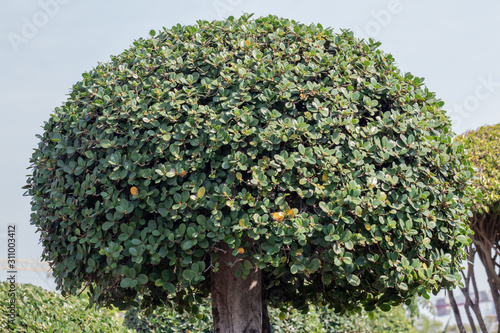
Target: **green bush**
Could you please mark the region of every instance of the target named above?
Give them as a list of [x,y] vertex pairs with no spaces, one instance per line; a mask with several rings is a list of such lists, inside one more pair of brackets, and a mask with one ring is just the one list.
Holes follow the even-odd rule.
[[56,281],[63,293],[73,293],[90,284],[91,302],[126,307],[140,295],[148,306],[163,306],[165,301],[192,307],[210,293],[210,275],[221,241],[228,244],[240,261],[238,274],[246,275],[254,266],[262,270],[269,303],[291,302],[298,309],[308,302],[333,305],[337,311],[387,309],[422,293],[457,286],[464,245],[470,242],[467,223],[470,168],[463,155],[463,148],[452,142],[451,125],[439,99],[423,85],[423,79],[399,71],[392,56],[378,49],[378,42],[357,40],[348,30],[337,33],[318,24],[310,26],[272,16],[252,20],[248,15],[215,22],[200,21],[191,27],[178,25],[134,42],[134,46],[88,72],[73,87],[67,101],[50,115],[31,160],[33,167],[27,187],[33,197],[31,221],[41,233],[45,261],[51,261]]
[[9,312],[7,308],[11,298],[9,293],[11,289],[11,284],[7,282],[0,282],[0,303],[7,306],[2,311],[2,319],[0,325],[0,331],[5,332],[10,331],[32,333],[69,333],[82,332],[95,333],[99,332],[112,333],[123,333],[131,331],[115,320],[110,315],[105,312],[92,309],[86,309],[88,301],[75,297],[70,297],[66,298],[57,293],[48,291],[40,287],[37,287],[30,284],[15,284],[15,304],[16,314],[13,322],[10,326],[8,320]]
[[[415,332],[402,306],[392,308],[390,312],[376,310],[371,320],[366,313],[355,316],[344,316],[336,314],[332,311],[322,306],[312,306],[306,315],[292,308],[284,309],[271,309],[269,314],[273,332],[278,333],[290,333],[297,332],[318,333],[333,332],[346,333],[408,333]],[[172,309],[158,309],[149,316],[137,308],[131,308],[126,312],[124,323],[129,328],[134,329],[139,333],[162,333],[185,332],[198,332],[209,333],[213,332],[210,303],[206,301],[199,309],[199,314],[195,315],[188,313],[180,313]]]

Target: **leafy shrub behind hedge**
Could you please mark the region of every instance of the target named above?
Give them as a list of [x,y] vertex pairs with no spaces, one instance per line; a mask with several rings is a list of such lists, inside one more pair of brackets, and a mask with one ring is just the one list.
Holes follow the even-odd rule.
[[[268,309],[273,332],[278,333],[306,332],[317,333],[331,332],[364,333],[384,333],[415,332],[402,307],[393,307],[390,312],[376,310],[374,319],[370,319],[366,313],[355,316],[341,316],[324,307],[311,307],[308,313],[304,314],[295,309],[288,309],[284,312],[277,309]],[[144,312],[136,308],[131,309],[126,313],[124,324],[140,333],[157,333],[192,332],[209,333],[213,332],[210,303],[208,302],[199,307],[199,313],[195,315],[186,312],[181,314],[173,309],[158,310],[148,317]]]

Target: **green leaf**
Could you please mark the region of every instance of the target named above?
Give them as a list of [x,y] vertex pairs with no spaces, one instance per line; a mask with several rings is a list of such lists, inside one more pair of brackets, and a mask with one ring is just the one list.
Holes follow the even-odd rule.
[[196,273],[193,271],[188,269],[183,271],[182,276],[185,280],[191,281],[192,280],[196,277]]
[[251,261],[245,260],[243,263],[245,268],[248,269],[252,269],[253,267],[253,265],[249,262]]
[[352,237],[352,232],[349,230],[345,230],[341,235],[339,241],[341,242],[345,242],[349,241]]
[[360,278],[353,274],[348,274],[347,276],[347,280],[351,285],[356,286],[360,285]]
[[179,146],[172,144],[169,146],[169,150],[174,156],[179,155]]
[[347,257],[347,256],[343,258],[342,261],[346,264],[352,264],[352,259],[351,257]]
[[106,139],[100,141],[100,144],[102,148],[106,148],[106,149],[111,147],[112,146],[112,142],[110,140]]
[[145,274],[140,274],[137,276],[137,280],[139,284],[143,285],[147,283],[149,279],[148,278]]
[[456,279],[455,279],[454,275],[450,274],[446,274],[445,273],[444,278],[447,280],[451,282],[455,282]]
[[298,150],[301,155],[304,155],[305,153],[305,147],[301,144],[298,145]]
[[391,310],[391,305],[389,304],[383,304],[379,305],[379,307],[382,311],[387,312]]
[[321,265],[321,261],[319,259],[315,258],[314,258],[310,263],[308,266],[309,271],[313,273],[317,271]]
[[170,294],[174,294],[176,292],[176,288],[175,287],[172,283],[168,282],[163,284],[163,288],[167,290]]
[[256,49],[255,48],[252,52],[252,55],[255,59],[260,60],[262,57],[262,52],[260,50]]
[[195,244],[195,241],[194,241],[190,239],[185,239],[181,244],[181,248],[186,251],[187,250],[191,249]]
[[196,238],[197,236],[197,230],[191,226],[186,229],[186,233],[187,237],[192,238]]
[[108,222],[103,223],[102,228],[103,231],[106,231],[112,227],[114,227],[112,226],[116,223],[110,221],[106,221]]
[[319,201],[319,205],[320,209],[327,213],[331,211],[330,210],[328,206],[325,202],[321,201],[320,203]]
[[128,277],[125,278],[120,281],[120,287],[124,288],[128,288],[130,286],[132,279]]
[[367,264],[367,261],[365,257],[361,256],[362,257],[358,257],[355,261],[355,264],[359,266],[363,266]]

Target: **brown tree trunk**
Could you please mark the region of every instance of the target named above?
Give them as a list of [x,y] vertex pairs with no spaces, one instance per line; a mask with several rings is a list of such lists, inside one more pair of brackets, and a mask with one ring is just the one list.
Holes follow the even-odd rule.
[[[240,277],[236,278],[235,275],[238,265],[237,258],[232,255],[232,251],[224,242],[218,254],[218,272],[211,272],[212,308],[214,329],[215,333],[270,333],[270,325],[264,298],[263,299],[262,273],[259,269],[253,268],[248,276],[244,279]],[[227,265],[230,261],[231,266]]]
[[463,323],[461,319],[460,313],[453,294],[453,290],[449,290],[449,297],[450,303],[454,313],[458,329],[459,329],[460,333],[466,333]]
[[475,314],[479,324],[480,328],[483,333],[487,333],[488,331],[481,312],[480,307],[479,291],[478,290],[474,271],[474,264],[475,256],[476,252],[472,245],[469,245],[468,249],[469,254],[468,256],[469,266],[468,270],[472,270],[472,274],[470,276],[475,297],[475,301],[472,308]]

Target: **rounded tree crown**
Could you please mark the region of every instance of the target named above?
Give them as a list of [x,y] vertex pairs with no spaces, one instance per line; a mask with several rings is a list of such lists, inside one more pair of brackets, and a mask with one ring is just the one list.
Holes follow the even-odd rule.
[[255,266],[263,270],[267,298],[273,302],[292,302],[297,308],[308,302],[322,302],[343,311],[398,304],[414,295],[457,284],[464,245],[469,242],[467,221],[470,168],[459,145],[453,143],[449,120],[441,108],[443,103],[423,85],[421,78],[399,72],[392,56],[378,49],[379,43],[357,40],[349,30],[336,33],[319,25],[306,25],[272,16],[252,20],[246,15],[215,22],[200,21],[191,27],[178,25],[134,42],[134,46],[83,75],[83,80],[74,85],[69,98],[49,119],[32,158],[33,172],[28,181],[33,207],[32,221],[41,233],[45,259],[51,262],[57,283],[64,292],[74,293],[83,286],[89,286],[93,301],[99,304],[127,305],[140,294],[149,306],[171,301],[190,307],[197,295],[206,296],[210,290],[209,277],[222,241],[228,244],[243,277]]
[[496,214],[500,213],[500,124],[488,126],[483,126],[475,131],[469,131],[457,137],[457,141],[464,145],[467,150],[467,156],[472,165],[477,168],[476,176],[473,180],[474,187],[481,191],[481,196],[473,207],[474,212],[478,214]]

